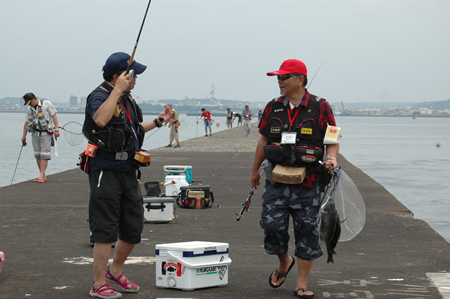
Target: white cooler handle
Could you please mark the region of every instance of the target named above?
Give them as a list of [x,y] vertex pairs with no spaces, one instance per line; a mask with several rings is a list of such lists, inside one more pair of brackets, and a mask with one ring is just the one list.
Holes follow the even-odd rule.
[[171,253],[170,251],[167,251],[168,256],[174,259],[185,266],[189,268],[194,268],[212,266],[216,266],[227,265],[231,263],[232,261],[229,257],[227,261],[219,262],[208,263],[198,264],[187,263],[187,262]]

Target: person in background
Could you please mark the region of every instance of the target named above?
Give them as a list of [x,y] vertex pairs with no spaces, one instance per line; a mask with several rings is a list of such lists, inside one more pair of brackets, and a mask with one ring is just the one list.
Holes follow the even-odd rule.
[[258,115],[258,123],[261,119],[262,115],[262,110],[259,110]]
[[[260,183],[259,167],[266,158],[274,166],[287,165],[294,169],[306,167],[306,176],[303,181],[299,180],[289,184],[277,181],[266,179],[262,200],[263,209],[261,214],[260,223],[265,232],[264,246],[267,253],[277,255],[279,262],[278,268],[269,275],[269,285],[274,288],[280,287],[285,282],[287,274],[298,260],[298,274],[294,296],[301,298],[314,298],[314,293],[308,290],[307,279],[314,260],[320,257],[322,253],[319,243],[319,232],[317,218],[320,206],[320,193],[319,180],[324,178],[326,169],[334,169],[338,167],[337,157],[339,149],[339,144],[327,145],[325,168],[319,163],[302,159],[305,153],[300,150],[307,147],[308,153],[314,148],[315,159],[322,160],[324,155],[324,146],[323,141],[328,123],[335,127],[336,123],[329,102],[310,93],[306,90],[307,80],[307,69],[304,63],[294,58],[283,62],[279,70],[267,73],[268,77],[277,75],[281,96],[267,103],[258,127],[261,136],[257,145],[250,182],[252,187],[258,187]],[[290,256],[288,251],[289,231],[289,214],[293,219],[295,242],[295,258]]]
[[212,123],[214,120],[210,112],[211,111],[208,111],[204,108],[201,109],[202,113],[201,116],[197,119],[197,123],[202,118],[204,119],[205,131],[205,137],[209,136],[208,135],[208,127],[209,129],[210,137],[212,137]]
[[32,93],[28,93],[23,96],[24,102],[24,106],[28,105],[25,123],[23,128],[22,145],[27,146],[26,138],[27,132],[30,132],[32,136],[32,143],[34,151],[34,155],[36,159],[40,174],[38,178],[33,180],[34,182],[43,183],[47,182],[47,178],[45,172],[48,166],[48,162],[51,158],[51,147],[53,136],[57,138],[60,136],[57,112],[51,102],[47,100],[40,100]]
[[238,119],[237,126],[237,127],[242,126],[242,115],[238,113],[234,113],[233,123],[236,118]]
[[230,108],[227,108],[227,113],[226,117],[228,130],[231,130],[232,129],[233,119],[233,113]]
[[249,135],[251,127],[251,117],[252,115],[251,110],[250,110],[248,105],[245,105],[245,108],[242,113],[244,120],[244,134],[246,138]]
[[[87,101],[83,133],[89,142],[87,151],[92,154],[89,158],[89,173],[90,195],[89,209],[90,239],[94,243],[93,256],[94,260],[93,264],[94,280],[89,296],[99,298],[121,298],[122,294],[118,291],[130,293],[137,293],[141,287],[128,280],[123,273],[123,266],[128,257],[132,252],[136,244],[140,243],[144,220],[143,215],[143,198],[140,185],[138,180],[140,176],[139,165],[136,155],[142,155],[141,147],[143,143],[145,133],[168,122],[172,116],[171,105],[165,105],[165,109],[156,119],[144,123],[142,111],[132,97],[130,92],[136,85],[137,76],[145,72],[146,66],[132,60],[131,73],[126,72],[130,58],[129,54],[118,52],[109,56],[103,68],[103,77],[105,81],[88,96]],[[108,266],[113,241],[115,243],[115,250],[112,263]]]
[[170,141],[168,145],[165,147],[172,147],[172,143],[175,138],[177,145],[173,147],[175,148],[177,148],[181,147],[179,139],[178,127],[179,125],[179,117],[178,112],[174,109],[172,109],[173,116],[172,117],[169,122],[170,134]]

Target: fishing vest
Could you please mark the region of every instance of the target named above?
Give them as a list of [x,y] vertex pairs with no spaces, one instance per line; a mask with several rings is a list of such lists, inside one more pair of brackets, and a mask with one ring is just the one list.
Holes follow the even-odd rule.
[[47,131],[49,128],[49,122],[45,117],[42,107],[45,100],[40,100],[41,105],[37,105],[34,112],[31,108],[32,112],[31,115],[27,113],[28,119],[28,132],[33,133],[37,131],[42,131],[40,132]]
[[[131,128],[127,124],[125,118],[126,117],[123,109],[121,109],[118,117],[113,115],[111,119],[105,127],[101,128],[96,125],[88,114],[86,109],[85,116],[85,120],[83,126],[83,133],[90,143],[97,145],[101,149],[114,152],[126,151],[131,142],[135,141],[135,136]],[[143,116],[142,111],[131,96],[128,97],[136,116],[136,134],[139,140],[139,148],[141,148],[144,140],[145,130],[142,126]],[[98,91],[102,92],[109,97],[112,89],[110,85],[105,81],[92,92]],[[92,93],[88,96],[87,100],[88,102]]]
[[[285,106],[283,102],[278,101],[276,98],[272,104],[267,136],[267,145],[264,146],[265,157],[273,164],[289,165],[299,167],[316,167],[323,158],[324,151],[324,147],[323,143],[324,135],[319,126],[320,105],[325,100],[314,95],[310,94],[307,107],[299,106],[300,111],[294,119],[291,129],[288,111],[290,105]],[[296,137],[295,144],[281,144],[282,132],[297,132]],[[295,116],[291,115],[292,119]]]

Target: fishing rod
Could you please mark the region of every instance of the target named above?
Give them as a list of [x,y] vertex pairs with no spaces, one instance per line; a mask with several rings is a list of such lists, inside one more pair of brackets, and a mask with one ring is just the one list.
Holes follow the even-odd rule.
[[314,75],[312,79],[309,83],[307,87],[308,88],[309,88],[314,80],[322,65],[324,61],[323,60],[315,74]]
[[18,159],[16,165],[13,176],[11,182],[11,186],[13,183],[13,182],[17,168],[20,158],[22,150],[24,146],[25,145],[22,145],[20,151]]
[[[245,211],[249,211],[248,210],[251,203],[251,197],[253,196],[254,192],[257,188],[256,184],[251,190],[245,201],[242,204],[242,208],[240,212],[236,214],[236,220],[239,221]],[[260,176],[264,170],[264,167],[259,173]]]
[[244,211],[248,211],[248,209],[251,203],[251,197],[253,196],[255,189],[256,191],[256,186],[252,188],[244,203],[242,203],[242,207],[241,211],[237,214],[236,215],[236,219],[238,222],[243,215]]
[[[135,54],[142,31],[146,18],[151,2],[151,0],[149,0],[142,22],[137,38],[132,54],[130,58],[128,66],[126,72],[129,73],[134,59]],[[134,71],[133,70],[130,74],[130,82],[133,77],[134,73]]]
[[[151,2],[151,0],[149,0],[144,16],[139,32],[137,38],[132,54],[128,62],[128,65],[126,70],[126,74],[130,74],[129,83],[134,77],[134,70],[130,70],[133,62],[134,60],[135,52],[136,52],[141,33],[145,22],[146,18]],[[114,116],[118,117],[120,113],[119,109],[119,105],[120,97],[114,112]]]

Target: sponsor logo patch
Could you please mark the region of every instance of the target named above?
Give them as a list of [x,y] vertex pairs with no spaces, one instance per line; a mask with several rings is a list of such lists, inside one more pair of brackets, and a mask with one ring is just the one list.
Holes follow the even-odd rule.
[[312,128],[301,128],[301,134],[305,134],[312,135]]
[[281,132],[281,128],[279,127],[271,127],[270,129],[270,133],[272,134],[276,134]]

